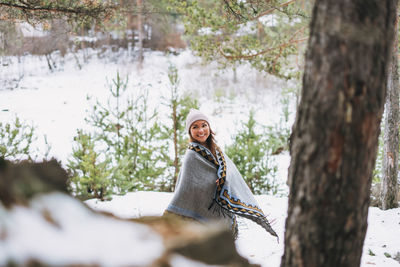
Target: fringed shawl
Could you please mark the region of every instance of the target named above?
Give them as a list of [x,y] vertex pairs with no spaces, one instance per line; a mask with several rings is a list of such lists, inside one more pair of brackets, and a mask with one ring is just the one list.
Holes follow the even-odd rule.
[[242,216],[255,222],[261,226],[272,235],[277,237],[277,235],[270,225],[268,221],[234,163],[217,146],[216,157],[205,147],[197,143],[191,142],[185,155],[173,198],[167,209],[168,211],[204,222],[212,220],[229,220],[233,224],[236,220],[235,215]]

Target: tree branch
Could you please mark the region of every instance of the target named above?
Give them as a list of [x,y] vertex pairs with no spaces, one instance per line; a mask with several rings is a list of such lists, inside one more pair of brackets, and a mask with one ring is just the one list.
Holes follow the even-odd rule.
[[295,41],[295,38],[298,34],[304,32],[305,28],[307,27],[303,27],[294,32],[293,34],[289,40],[289,41],[278,46],[266,49],[259,52],[255,54],[249,55],[230,56],[225,54],[222,50],[221,46],[219,47],[219,51],[221,55],[227,59],[233,60],[242,59],[251,59],[279,48],[281,50],[285,47],[291,44],[305,42],[308,38],[308,37],[297,39]]
[[283,3],[282,4],[277,7],[275,7],[263,12],[257,16],[250,19],[251,20],[255,20],[259,19],[259,18],[269,14],[276,10],[279,6],[279,8],[287,6],[292,3],[298,0],[290,0],[290,1]]
[[[249,17],[246,22],[249,21],[253,21],[258,19],[273,12],[279,8],[285,7],[298,0],[290,0],[290,1],[283,3],[277,6],[271,8],[265,11],[254,17]],[[239,20],[243,19],[247,20],[246,19],[243,15],[236,13],[227,0],[223,0],[228,11],[229,12],[237,19]],[[240,24],[244,22],[241,22],[237,24]]]
[[267,53],[273,50],[277,49],[281,49],[295,43],[301,43],[309,39],[306,37],[304,38],[298,39],[289,41],[278,46],[266,49],[254,54],[248,55],[243,55],[233,56],[227,55],[223,52],[221,47],[219,47],[219,51],[221,55],[225,58],[230,60],[245,59],[251,59],[256,57]]
[[61,6],[55,6],[51,3],[46,5],[33,5],[25,1],[19,1],[21,5],[14,1],[0,1],[0,7],[5,7],[17,9],[27,14],[27,12],[46,12],[63,14],[82,15],[90,17],[96,17],[100,14],[106,14],[108,11],[116,8],[114,5],[106,4],[95,6],[90,7],[81,5],[73,7]]

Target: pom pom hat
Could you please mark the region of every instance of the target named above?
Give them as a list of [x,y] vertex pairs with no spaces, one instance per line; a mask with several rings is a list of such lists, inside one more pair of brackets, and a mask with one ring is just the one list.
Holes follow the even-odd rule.
[[188,115],[187,114],[186,123],[186,132],[189,132],[190,127],[195,121],[202,120],[206,121],[210,127],[209,118],[200,111],[195,109],[191,109]]

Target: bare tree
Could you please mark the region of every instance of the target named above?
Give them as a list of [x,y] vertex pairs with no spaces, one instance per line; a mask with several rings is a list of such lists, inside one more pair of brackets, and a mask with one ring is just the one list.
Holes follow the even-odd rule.
[[[387,81],[387,95],[385,107],[385,126],[384,141],[383,164],[381,188],[381,206],[384,210],[398,207],[398,185],[397,181],[398,177],[399,142],[399,90],[398,57],[398,32],[396,29],[395,36],[395,40],[393,48],[393,54],[391,58],[391,63]],[[398,18],[396,20],[395,27],[397,30],[398,24]]]
[[397,0],[317,0],[314,7],[304,73],[302,96],[291,138],[289,177],[290,194],[285,236],[285,248],[281,266],[334,267],[359,266],[366,231],[370,189],[386,92],[386,77],[392,51]]
[[138,14],[138,49],[139,55],[138,54],[139,65],[140,69],[143,61],[143,43],[144,35],[143,22],[144,18],[143,11],[143,0],[137,0]]

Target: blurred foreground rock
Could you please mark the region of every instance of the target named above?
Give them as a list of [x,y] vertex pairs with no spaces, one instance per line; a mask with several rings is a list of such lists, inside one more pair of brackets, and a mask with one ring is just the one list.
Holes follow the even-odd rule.
[[47,193],[56,191],[60,192],[67,193],[67,183],[68,177],[67,173],[56,160],[45,161],[40,163],[35,163],[24,161],[16,163],[0,158],[0,201],[4,206],[9,207],[14,204],[27,204],[32,197],[39,194]]
[[166,250],[164,254],[153,266],[176,266],[172,263],[177,254],[193,261],[200,262],[207,265],[230,266],[260,266],[258,265],[249,264],[248,260],[242,257],[237,253],[232,233],[227,229],[217,223],[208,225],[187,221],[180,220],[173,217],[144,217],[133,221],[145,224],[149,226],[162,236]]
[[131,220],[117,218],[109,214],[95,212],[67,193],[67,173],[56,160],[39,163],[16,163],[0,160],[0,266],[140,266],[157,267],[224,266],[236,267],[254,266],[238,254],[230,231],[217,224],[207,225],[166,217],[147,217]]

